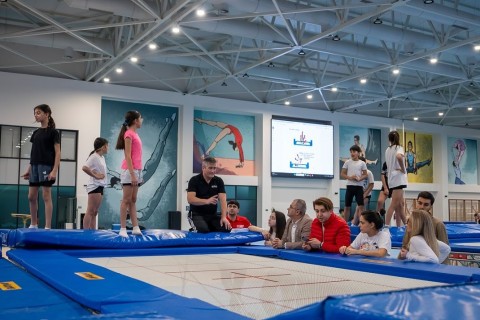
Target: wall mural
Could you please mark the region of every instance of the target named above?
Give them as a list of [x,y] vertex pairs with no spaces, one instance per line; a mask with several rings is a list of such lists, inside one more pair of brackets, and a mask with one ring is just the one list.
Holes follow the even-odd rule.
[[115,150],[116,141],[126,112],[130,110],[136,110],[140,112],[144,120],[142,126],[138,131],[143,147],[142,159],[144,167],[143,172],[144,182],[138,192],[137,206],[139,226],[152,229],[168,228],[168,211],[175,211],[177,206],[177,181],[176,177],[177,163],[178,129],[178,108],[139,103],[102,99],[101,122],[101,136],[109,140],[109,152],[105,156],[110,184],[105,188],[103,202],[99,213],[98,224],[99,228],[111,229],[112,223],[120,223],[120,206],[122,195],[120,180],[121,162],[124,158],[123,150]]
[[477,163],[478,163],[477,156],[477,140],[449,137],[448,138],[448,180],[450,184],[478,184]]
[[[349,149],[354,144],[359,145],[362,151],[361,156],[366,157],[367,168],[373,173],[375,181],[380,181],[381,177],[382,155],[385,151],[381,149],[381,130],[379,129],[366,128],[346,126],[340,126],[339,131],[339,143],[340,151],[339,149],[340,161],[339,168],[340,172],[345,161],[351,158]],[[339,174],[340,179],[342,179],[340,173]]]
[[407,172],[408,182],[417,183],[433,183],[433,158],[432,135],[405,131],[403,134],[402,130],[399,130],[400,136],[401,137],[400,141],[405,151],[405,161]]
[[235,115],[223,113],[195,110],[194,115],[193,168],[193,172],[197,173],[201,172],[201,163],[203,158],[208,155],[217,158],[217,174],[226,175],[255,176],[254,165],[254,130],[255,120],[254,116]]

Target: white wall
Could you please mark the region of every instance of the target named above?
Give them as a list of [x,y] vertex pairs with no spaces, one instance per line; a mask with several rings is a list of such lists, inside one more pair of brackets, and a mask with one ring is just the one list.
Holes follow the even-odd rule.
[[[370,117],[352,114],[345,114],[309,109],[301,109],[282,106],[189,95],[146,89],[133,88],[100,83],[93,83],[7,73],[0,72],[0,109],[2,113],[1,124],[34,126],[33,107],[44,102],[50,105],[58,128],[79,130],[79,152],[77,196],[80,205],[86,205],[86,194],[83,187],[88,177],[80,170],[84,160],[93,148],[93,141],[100,133],[101,97],[179,107],[179,149],[177,181],[178,185],[177,209],[185,214],[187,182],[192,175],[192,158],[193,116],[194,108],[222,112],[254,115],[256,119],[255,151],[256,161],[255,177],[224,176],[225,184],[248,185],[258,185],[258,211],[263,215],[257,219],[265,227],[271,207],[285,212],[292,199],[299,198],[305,199],[308,205],[308,211],[312,217],[311,203],[317,196],[327,196],[333,199],[335,206],[339,206],[339,188],[344,187],[346,183],[338,179],[306,181],[302,180],[270,177],[270,123],[272,114],[278,115],[327,120],[332,121],[335,127],[335,159],[338,159],[338,131],[339,125],[374,127],[379,128],[386,132],[394,128],[402,128],[406,130],[432,134],[435,163],[434,184],[410,184],[406,192],[406,197],[415,197],[418,192],[424,190],[431,191],[436,195],[435,214],[444,219],[448,219],[448,198],[462,198],[471,199],[478,198],[480,187],[476,185],[461,186],[448,184],[448,166],[446,157],[448,136],[480,139],[480,131],[464,128],[447,127],[414,122]],[[339,172],[338,161],[335,161],[335,172]],[[182,227],[187,229],[187,223],[182,219]],[[386,146],[386,136],[381,146]],[[379,188],[380,184],[376,183],[375,187]]]

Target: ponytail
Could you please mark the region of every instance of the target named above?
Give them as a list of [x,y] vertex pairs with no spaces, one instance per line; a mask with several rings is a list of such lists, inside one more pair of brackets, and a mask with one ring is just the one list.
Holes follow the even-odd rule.
[[121,127],[121,129],[118,136],[116,145],[115,149],[118,150],[123,150],[125,147],[124,135],[128,128],[132,125],[135,120],[140,118],[141,116],[139,112],[134,110],[130,110],[132,111],[128,111],[125,115],[125,120]]
[[51,115],[52,113],[50,106],[46,104],[42,104],[35,107],[34,110],[39,109],[48,115],[48,122],[47,127],[50,128],[55,129],[56,127],[55,121],[54,120]]

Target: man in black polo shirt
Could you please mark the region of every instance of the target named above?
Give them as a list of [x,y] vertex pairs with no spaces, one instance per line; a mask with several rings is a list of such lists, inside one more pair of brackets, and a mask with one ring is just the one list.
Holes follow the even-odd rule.
[[[227,209],[225,188],[223,180],[219,177],[215,176],[216,168],[216,159],[212,157],[206,157],[202,162],[202,173],[191,178],[188,185],[187,194],[187,200],[190,205],[190,217],[198,232],[202,233],[213,232],[230,232],[231,226],[226,217],[226,211]],[[218,202],[220,202],[221,214],[220,218],[216,215]]]

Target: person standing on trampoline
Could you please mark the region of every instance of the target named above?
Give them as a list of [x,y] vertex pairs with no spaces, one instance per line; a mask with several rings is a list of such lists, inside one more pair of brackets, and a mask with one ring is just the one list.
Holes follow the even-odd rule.
[[120,221],[121,227],[119,235],[123,237],[128,237],[126,230],[127,210],[133,226],[132,235],[142,235],[141,231],[138,224],[136,205],[138,190],[143,181],[142,172],[143,167],[142,162],[142,142],[137,132],[142,125],[143,119],[138,111],[128,111],[125,116],[125,120],[121,128],[116,145],[116,150],[124,150],[125,157],[121,164],[122,172],[120,177],[123,193],[120,209]]
[[104,156],[108,151],[108,141],[101,137],[97,137],[94,142],[94,149],[90,154],[85,164],[81,169],[90,177],[86,188],[88,195],[88,200],[87,209],[84,216],[83,223],[83,229],[89,229],[96,230],[96,217],[102,201],[104,188],[108,184],[107,177],[107,169]]
[[34,108],[34,113],[35,121],[40,123],[41,127],[35,130],[31,136],[30,141],[32,144],[30,159],[30,164],[25,172],[22,176],[24,179],[29,180],[29,189],[28,198],[31,217],[31,223],[29,228],[38,229],[38,197],[39,187],[42,187],[42,196],[44,201],[45,211],[45,229],[50,229],[52,217],[53,207],[51,191],[51,186],[55,183],[60,161],[60,135],[56,128],[55,122],[51,116],[52,112],[50,107],[44,103]]

